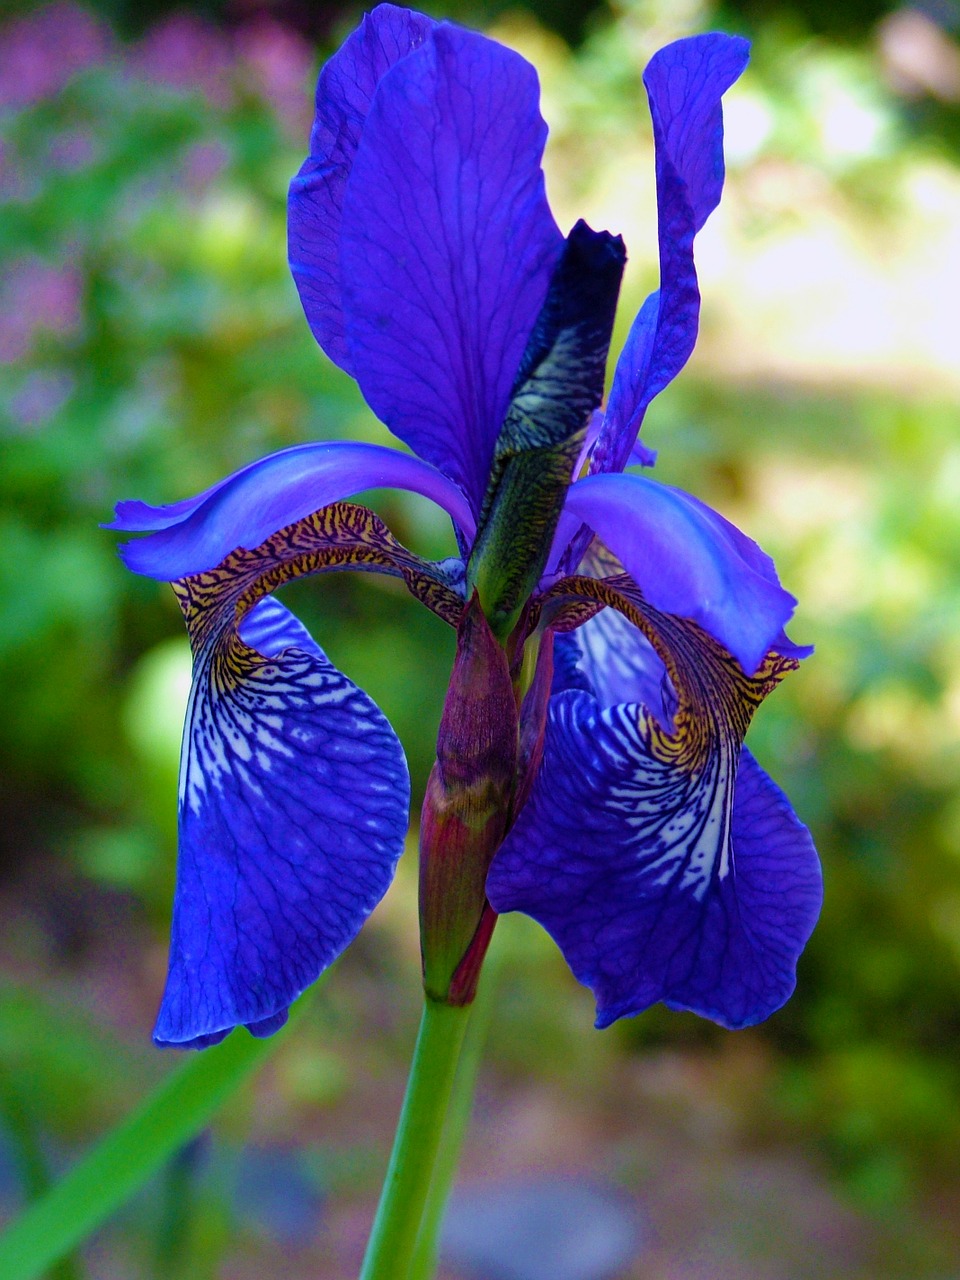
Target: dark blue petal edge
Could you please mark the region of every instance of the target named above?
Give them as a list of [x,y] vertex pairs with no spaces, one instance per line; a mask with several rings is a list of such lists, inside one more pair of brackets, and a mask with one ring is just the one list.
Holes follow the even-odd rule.
[[353,371],[345,343],[340,256],[344,196],[368,113],[380,81],[390,68],[421,45],[437,24],[425,15],[389,4],[381,4],[372,10],[324,66],[318,78],[315,117],[311,133],[309,154],[290,186],[288,209],[289,264],[311,329],[328,356],[348,372]]

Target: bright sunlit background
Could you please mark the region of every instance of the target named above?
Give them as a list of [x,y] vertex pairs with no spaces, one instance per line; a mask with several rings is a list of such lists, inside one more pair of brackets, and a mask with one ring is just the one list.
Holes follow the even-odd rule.
[[[641,68],[660,44],[715,27],[751,35],[755,58],[726,101],[728,179],[723,202],[696,245],[704,304],[700,345],[688,369],[649,412],[644,439],[661,452],[656,474],[705,498],[762,543],[801,602],[791,635],[818,652],[762,709],[750,743],[813,830],[825,864],[826,904],[790,1003],[764,1026],[734,1035],[662,1009],[596,1034],[590,1001],[535,925],[508,919],[500,931],[486,1068],[463,1171],[464,1186],[558,1174],[623,1191],[642,1225],[640,1254],[616,1275],[654,1280],[932,1280],[958,1274],[960,1251],[960,11],[954,0],[901,8],[875,0],[785,0],[781,3],[641,0],[507,6],[459,1],[430,10],[482,27],[531,58],[542,76],[550,199],[564,230],[579,216],[624,235],[630,255],[614,347],[657,277],[654,172]],[[387,439],[350,381],[315,348],[285,265],[285,190],[304,153],[316,67],[357,20],[357,5],[238,0],[179,10],[118,0],[28,8],[6,0],[0,10],[0,745],[0,1206],[8,1213],[128,1109],[175,1061],[148,1042],[164,972],[175,849],[175,777],[190,659],[172,592],[123,572],[102,522],[120,497],[174,501],[270,450],[313,438]],[[393,891],[259,1080],[62,1275],[346,1279],[355,1273],[399,1099],[419,1001],[413,851]],[[452,642],[443,626],[388,583],[342,574],[286,593],[335,661],[383,706],[408,749],[417,803],[429,768]],[[446,554],[446,531],[417,500],[386,495],[378,505],[399,537],[425,554]]]

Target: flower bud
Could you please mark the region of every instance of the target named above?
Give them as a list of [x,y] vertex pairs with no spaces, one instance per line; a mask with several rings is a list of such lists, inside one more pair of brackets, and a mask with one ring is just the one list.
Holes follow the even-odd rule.
[[[470,1002],[479,968],[495,919],[486,901],[485,882],[490,863],[505,834],[518,764],[518,713],[506,654],[494,637],[475,593],[460,622],[456,657],[439,730],[437,756],[427,787],[420,825],[420,909],[424,986],[431,998],[452,1003]],[[481,954],[468,957],[472,944]]]

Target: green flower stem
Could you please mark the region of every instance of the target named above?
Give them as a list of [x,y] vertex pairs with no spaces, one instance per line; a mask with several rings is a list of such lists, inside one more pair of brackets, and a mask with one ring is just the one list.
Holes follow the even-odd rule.
[[407,1087],[384,1185],[359,1280],[407,1280],[428,1198],[471,1006],[444,1005],[426,997]]
[[457,1171],[461,1150],[471,1117],[477,1076],[492,1013],[498,953],[494,953],[487,962],[482,975],[472,1017],[463,1044],[451,1101],[408,1280],[432,1280],[436,1268],[440,1234],[447,1202]]

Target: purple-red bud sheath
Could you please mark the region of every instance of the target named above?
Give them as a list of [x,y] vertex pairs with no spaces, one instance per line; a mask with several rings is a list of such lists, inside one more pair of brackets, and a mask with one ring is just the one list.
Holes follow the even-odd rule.
[[439,730],[437,756],[427,787],[420,825],[420,902],[421,936],[425,989],[433,999],[465,1004],[472,1000],[482,954],[466,958],[473,944],[485,951],[492,929],[492,913],[486,901],[485,882],[490,863],[505,834],[518,764],[518,714],[506,654],[494,637],[475,593],[460,622],[456,657]]

